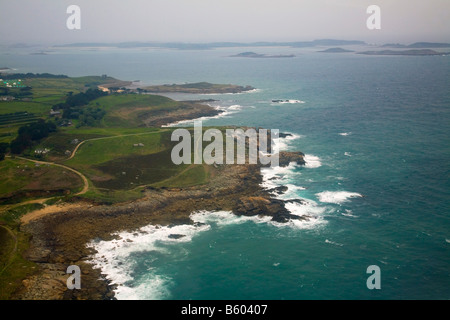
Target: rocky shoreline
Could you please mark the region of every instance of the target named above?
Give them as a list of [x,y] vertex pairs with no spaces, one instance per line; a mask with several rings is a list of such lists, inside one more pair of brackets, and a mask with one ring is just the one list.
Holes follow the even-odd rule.
[[[21,231],[31,234],[31,244],[25,258],[38,264],[39,271],[23,280],[21,289],[15,294],[14,299],[36,299],[41,300],[52,299],[87,299],[91,300],[114,299],[114,284],[108,282],[104,275],[89,262],[89,258],[94,252],[92,248],[87,248],[86,244],[94,239],[110,240],[114,238],[113,233],[120,231],[132,231],[149,224],[169,225],[193,223],[189,217],[192,212],[202,210],[214,211],[223,210],[231,211],[238,215],[261,215],[272,216],[272,220],[283,223],[293,219],[309,219],[290,214],[285,207],[285,202],[274,198],[274,194],[283,190],[267,190],[261,187],[262,178],[260,165],[222,165],[212,167],[210,183],[201,186],[179,189],[145,189],[143,198],[137,201],[112,205],[97,205],[77,199],[77,206],[49,214],[21,225]],[[69,276],[65,271],[69,265],[78,265],[81,270],[81,290],[67,290],[66,281]],[[280,152],[280,166],[295,162],[300,165],[304,165],[303,154],[298,152]]]

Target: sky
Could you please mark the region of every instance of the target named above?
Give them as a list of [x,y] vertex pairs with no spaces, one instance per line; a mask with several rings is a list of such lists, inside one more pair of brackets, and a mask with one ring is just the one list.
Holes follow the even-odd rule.
[[[418,41],[450,42],[450,0],[195,0],[0,0],[0,44],[28,43],[33,44],[58,44],[84,42],[126,42],[130,41],[155,42],[198,42],[234,41],[241,42],[268,41],[307,41],[326,38],[350,40],[361,40],[370,43],[410,43]],[[370,15],[366,11],[370,5],[379,5],[381,12],[381,30],[369,30],[365,24]],[[69,5],[77,5],[80,9],[80,30],[68,30],[66,22],[70,15],[66,12]]]

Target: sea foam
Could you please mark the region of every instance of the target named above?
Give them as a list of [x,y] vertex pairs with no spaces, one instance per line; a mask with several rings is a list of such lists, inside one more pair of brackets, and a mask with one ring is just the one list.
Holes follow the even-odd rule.
[[315,194],[317,195],[320,202],[326,203],[330,203],[339,204],[349,201],[350,198],[362,197],[362,195],[358,193],[354,192],[342,191],[325,191]]
[[[196,211],[189,216],[193,224],[187,224],[171,226],[148,225],[133,231],[120,232],[113,234],[116,238],[112,240],[94,240],[88,243],[87,247],[95,249],[96,253],[90,256],[88,261],[101,270],[102,274],[115,286],[115,297],[120,300],[144,300],[171,299],[170,289],[173,281],[170,277],[159,274],[157,268],[153,268],[152,264],[162,255],[174,255],[171,246],[184,242],[190,242],[193,238],[201,233],[211,230],[212,226],[221,227],[245,223],[267,224],[279,227],[288,226],[299,228],[306,228],[314,225],[312,221],[295,221],[285,224],[278,224],[271,221],[272,217],[268,216],[238,216],[229,211]],[[148,267],[145,273],[136,272],[136,268],[143,263],[136,260],[138,256],[145,256]],[[136,273],[143,276],[136,278]]]
[[304,104],[305,102],[305,101],[294,99],[274,99],[276,100],[272,100],[271,103],[272,105],[285,104]]
[[[281,166],[261,168],[262,180],[261,186],[266,189],[271,191],[274,198],[284,201],[285,208],[293,215],[305,218],[306,219],[292,219],[286,223],[282,223],[271,221],[270,224],[279,227],[290,227],[300,229],[311,229],[325,222],[323,218],[326,208],[318,205],[315,201],[303,198],[298,194],[306,188],[292,183],[298,181],[297,177],[302,174],[299,170],[300,166],[292,161],[288,166],[282,167]],[[302,137],[302,136],[290,133],[287,137],[280,138],[280,150],[284,150],[288,149],[291,142]],[[310,155],[305,157],[305,163],[308,159],[311,168],[320,166],[320,158]],[[280,187],[288,187],[283,192],[275,191]]]
[[207,116],[201,117],[194,119],[183,120],[177,121],[163,125],[161,126],[164,127],[174,127],[182,125],[191,124],[193,124],[195,120],[196,121],[205,121],[213,119],[217,119],[227,117],[241,110],[243,106],[239,105],[232,105],[228,107],[222,106],[210,106],[217,110],[222,111],[218,114],[213,116]]
[[321,159],[317,156],[307,154],[304,156],[305,166],[307,168],[317,168],[322,166],[322,164]]
[[291,146],[291,145],[294,141],[304,137],[304,136],[288,132],[286,136],[284,137],[280,137],[277,144],[279,148],[280,151],[285,151],[292,147]]
[[116,239],[108,241],[103,240],[97,241],[92,241],[86,245],[98,252],[91,256],[89,261],[97,268],[99,268],[109,281],[113,284],[117,285],[117,289],[115,290],[116,298],[124,300],[131,299],[160,299],[169,298],[169,287],[171,279],[157,274],[151,270],[146,271],[145,279],[135,279],[133,275],[136,261],[131,257],[137,253],[156,252],[167,254],[167,246],[175,243],[191,241],[193,237],[199,233],[210,229],[210,225],[182,225],[170,226],[148,225],[132,232],[121,232],[115,233]]

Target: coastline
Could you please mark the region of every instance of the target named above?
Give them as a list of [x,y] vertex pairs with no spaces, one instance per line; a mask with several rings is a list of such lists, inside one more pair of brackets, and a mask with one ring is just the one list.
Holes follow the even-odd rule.
[[[132,232],[150,224],[155,225],[168,226],[195,223],[190,218],[192,213],[198,211],[228,211],[240,216],[265,216],[277,223],[285,223],[292,220],[308,220],[307,216],[292,215],[285,204],[301,204],[300,200],[281,200],[276,196],[286,190],[283,185],[271,189],[264,186],[263,165],[246,165],[214,165],[209,168],[210,179],[206,184],[182,188],[147,188],[143,190],[141,199],[109,205],[81,198],[81,192],[66,202],[47,206],[41,209],[32,211],[21,217],[19,230],[30,237],[30,245],[24,254],[25,259],[36,264],[37,270],[23,280],[21,287],[10,297],[14,299],[37,300],[85,299],[93,300],[114,299],[114,284],[110,282],[100,269],[96,268],[91,261],[95,250],[87,245],[95,239],[112,240],[117,233],[125,231]],[[157,127],[213,117],[221,117],[234,111],[233,106],[227,109],[219,108],[205,103],[210,101],[181,101],[182,106],[169,114],[157,112],[143,122],[148,126]],[[69,276],[66,272],[69,265],[77,265],[81,268],[82,290],[68,290],[66,282]],[[304,156],[301,152],[284,152],[280,153],[280,167],[288,167],[293,161],[300,165],[305,165]],[[219,89],[243,92],[254,88],[229,85],[219,85],[224,87]],[[280,138],[286,138],[292,134],[280,134]],[[216,90],[217,85],[211,85]]]
[[[212,178],[208,184],[194,187],[170,189],[145,189],[143,198],[135,201],[111,205],[98,205],[78,199],[74,202],[60,207],[52,206],[37,212],[32,212],[23,217],[20,230],[32,235],[30,247],[26,253],[26,258],[39,266],[39,271],[22,281],[23,287],[15,294],[14,299],[35,299],[39,300],[54,299],[87,299],[91,300],[114,299],[114,286],[100,270],[95,268],[89,260],[96,250],[87,247],[87,243],[95,239],[110,240],[115,238],[114,233],[125,231],[131,232],[149,224],[165,226],[194,223],[189,219],[192,212],[205,210],[210,211],[231,211],[237,215],[257,216],[255,215],[271,216],[272,221],[283,223],[293,219],[304,220],[308,217],[292,215],[285,207],[286,201],[277,199],[273,194],[274,190],[269,190],[262,186],[263,178],[260,165],[222,165],[211,167]],[[81,290],[67,290],[66,283],[68,276],[65,272],[67,265],[80,265],[82,286]],[[293,161],[300,165],[304,164],[303,153],[280,152],[280,166],[286,166]]]

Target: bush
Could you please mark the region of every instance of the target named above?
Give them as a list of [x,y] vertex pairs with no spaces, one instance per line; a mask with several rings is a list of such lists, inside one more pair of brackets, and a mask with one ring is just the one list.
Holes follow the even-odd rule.
[[46,122],[41,119],[35,123],[31,123],[26,125],[19,128],[18,133],[18,137],[11,142],[10,147],[12,154],[19,154],[23,152],[26,148],[31,147],[34,141],[38,141],[46,137],[51,133],[56,131],[56,125],[50,121]]

